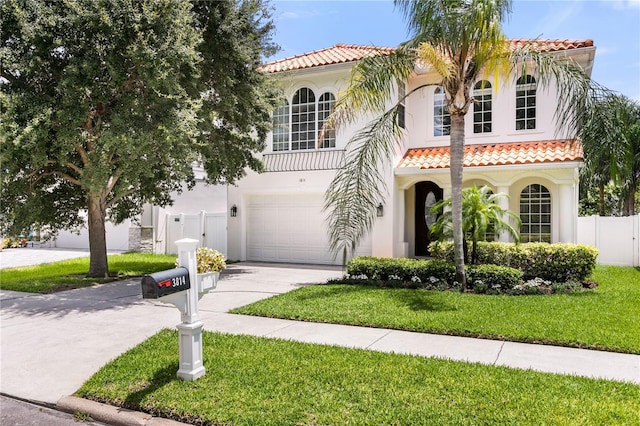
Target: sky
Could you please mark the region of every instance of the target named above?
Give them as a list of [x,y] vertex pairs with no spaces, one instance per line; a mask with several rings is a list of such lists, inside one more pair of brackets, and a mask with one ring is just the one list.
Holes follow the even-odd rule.
[[[553,1],[533,0],[513,0],[513,12],[502,26],[508,38],[593,39],[596,52],[592,78],[599,83],[632,99],[640,101],[640,0],[557,0]],[[274,41],[281,46],[281,51],[270,59],[279,59],[329,47],[339,43],[394,47],[408,38],[406,27],[400,12],[394,9],[392,0],[329,0],[325,1],[297,0],[271,0],[274,7],[273,16],[276,28]]]

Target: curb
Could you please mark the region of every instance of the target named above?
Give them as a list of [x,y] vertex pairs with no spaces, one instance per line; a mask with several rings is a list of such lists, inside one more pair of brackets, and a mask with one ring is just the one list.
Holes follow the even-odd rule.
[[119,426],[178,426],[186,424],[165,418],[155,417],[146,413],[131,410],[72,396],[67,396],[60,399],[56,405],[57,409],[73,414],[79,412],[89,414],[93,420]]

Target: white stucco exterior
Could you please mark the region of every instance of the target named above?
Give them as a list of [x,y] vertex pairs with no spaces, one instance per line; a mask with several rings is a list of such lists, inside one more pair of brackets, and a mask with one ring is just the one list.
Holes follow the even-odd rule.
[[[237,216],[228,219],[228,257],[232,259],[314,263],[340,263],[342,258],[328,255],[328,240],[325,219],[328,213],[322,210],[324,193],[335,174],[337,157],[343,156],[347,141],[369,121],[364,117],[353,125],[342,129],[337,134],[335,148],[273,152],[270,136],[263,157],[268,170],[261,174],[250,172],[234,186],[228,187],[227,212],[234,204],[237,208]],[[393,257],[416,256],[416,183],[431,182],[441,189],[443,198],[450,197],[451,188],[448,168],[426,169],[398,166],[408,149],[449,146],[449,136],[434,136],[433,107],[435,84],[419,89],[405,101],[406,135],[394,158],[383,169],[388,191],[387,197],[382,201],[385,215],[377,218],[370,236],[360,246],[358,254]],[[519,213],[521,190],[532,184],[542,185],[549,191],[551,199],[551,242],[577,242],[577,224],[578,174],[580,159],[572,161],[465,167],[463,186],[488,185],[495,191],[509,194],[509,199],[502,202],[504,207]],[[553,120],[558,96],[555,89],[538,87],[536,95],[536,127],[532,130],[516,130],[516,94],[515,77],[508,80],[502,76],[496,81],[491,77],[485,78],[492,84],[492,132],[473,134],[473,106],[466,118],[466,145],[485,144],[509,144],[540,141],[551,141],[566,137]],[[313,67],[279,74],[281,84],[291,106],[293,94],[300,88],[310,88],[318,98],[322,93],[330,92],[337,96],[346,87],[353,62]],[[571,55],[589,74],[595,52],[594,46],[554,54]],[[421,85],[437,83],[437,76],[430,72],[416,73],[406,82],[406,93]],[[503,234],[499,240],[509,240]]]

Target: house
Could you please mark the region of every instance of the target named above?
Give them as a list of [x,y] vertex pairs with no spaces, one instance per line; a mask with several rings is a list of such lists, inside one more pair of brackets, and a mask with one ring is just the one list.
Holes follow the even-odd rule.
[[[322,210],[324,192],[344,159],[346,144],[353,135],[367,123],[367,118],[337,132],[326,132],[322,140],[318,140],[319,132],[341,90],[346,89],[352,67],[362,58],[391,51],[368,46],[339,44],[328,48],[264,64],[264,70],[280,79],[287,101],[273,112],[274,128],[262,157],[266,169],[261,175],[251,171],[235,185],[228,188],[228,258],[241,260],[333,264],[341,262],[330,253],[325,220],[327,213]],[[540,89],[536,84],[536,74],[515,76],[514,81],[490,78],[477,82],[473,94],[476,100],[466,118],[466,137],[464,186],[489,185],[494,191],[509,194],[502,206],[520,214],[522,241],[577,242],[578,173],[582,157],[581,147],[574,140],[560,139],[554,119],[557,93],[551,88]],[[394,257],[428,255],[429,227],[435,219],[428,212],[429,206],[451,193],[449,174],[449,122],[441,87],[431,85],[408,97],[404,109],[405,135],[397,155],[384,171],[389,194],[380,204],[377,219],[370,236],[358,246],[357,254]],[[590,75],[596,50],[591,40],[535,40],[535,46],[543,52],[572,58]],[[426,83],[437,84],[437,75],[417,66],[415,72],[398,91],[409,91]],[[512,47],[532,41],[528,40],[511,40]],[[499,240],[508,241],[507,235],[499,235]]]

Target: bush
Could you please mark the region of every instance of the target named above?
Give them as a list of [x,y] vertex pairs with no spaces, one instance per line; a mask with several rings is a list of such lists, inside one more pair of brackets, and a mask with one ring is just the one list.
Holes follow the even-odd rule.
[[[332,282],[345,282],[351,284],[377,285],[387,287],[420,288],[438,290],[452,290],[459,291],[463,290],[460,284],[455,282],[455,266],[449,262],[438,260],[421,260],[401,258],[356,257],[347,264],[347,276],[340,280],[332,280]],[[467,266],[470,282],[479,293],[501,293],[511,289],[522,282],[522,273],[512,268],[489,265]]]
[[522,271],[510,267],[487,264],[488,265],[468,265],[466,268],[468,283],[475,293],[485,293],[492,294],[509,293],[517,286],[522,284],[523,275]]
[[[583,281],[590,275],[595,266],[598,253],[597,249],[590,246],[569,244],[528,243],[522,244],[487,242],[478,242],[478,260],[480,264],[492,264],[520,269],[523,273],[523,279],[528,280],[538,278],[554,282]],[[431,244],[430,249],[431,253],[434,258],[453,262],[453,242],[436,242]]]

